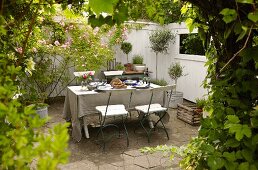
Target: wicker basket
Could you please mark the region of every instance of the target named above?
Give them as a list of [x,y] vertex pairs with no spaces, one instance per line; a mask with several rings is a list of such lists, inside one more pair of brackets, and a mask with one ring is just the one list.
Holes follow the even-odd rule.
[[177,118],[183,121],[192,125],[199,125],[200,123],[201,118],[202,116],[202,112],[197,112],[196,109],[196,105],[190,104],[186,105],[180,104],[178,104],[177,111]]

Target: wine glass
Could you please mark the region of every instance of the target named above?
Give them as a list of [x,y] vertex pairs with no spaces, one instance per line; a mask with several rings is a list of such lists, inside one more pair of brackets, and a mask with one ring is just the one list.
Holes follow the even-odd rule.
[[108,84],[107,83],[107,79],[102,79],[103,86],[104,85]]

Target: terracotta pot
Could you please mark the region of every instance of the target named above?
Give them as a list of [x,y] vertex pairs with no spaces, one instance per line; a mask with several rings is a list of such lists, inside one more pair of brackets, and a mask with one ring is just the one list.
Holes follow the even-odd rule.
[[126,63],[128,64],[124,64],[126,72],[127,71],[132,71],[133,70],[132,67],[133,65],[130,63]]
[[200,113],[204,112],[203,111],[203,109],[201,108],[197,108],[196,107],[195,112]]

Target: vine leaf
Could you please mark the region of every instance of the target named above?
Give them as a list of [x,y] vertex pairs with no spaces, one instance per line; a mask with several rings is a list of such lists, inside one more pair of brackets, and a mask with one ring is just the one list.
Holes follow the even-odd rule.
[[194,23],[193,19],[189,18],[187,18],[185,22],[188,28],[190,33],[192,32],[194,28],[194,24],[192,23]]
[[238,169],[241,170],[245,170],[249,169],[249,163],[248,162],[244,162],[240,164]]
[[224,33],[224,38],[227,39],[232,31],[233,26],[232,28],[232,26],[228,27],[227,27],[225,32]]
[[99,17],[99,19],[98,17],[97,19],[95,15],[91,15],[88,20],[92,27],[99,27],[104,24],[107,24],[111,26],[115,24],[114,23],[111,16],[108,16],[104,18],[101,14]]
[[105,12],[109,14],[113,14],[113,6],[117,4],[118,2],[118,0],[103,0],[105,1],[101,0],[90,0],[89,3],[89,5],[96,14],[98,15],[102,12]]
[[248,14],[248,19],[256,23],[258,20],[258,10],[257,12],[253,12]]
[[223,15],[223,19],[225,23],[229,23],[237,19],[237,13],[235,9],[224,8],[224,9],[219,13]]
[[236,41],[237,42],[242,39],[243,39],[247,32],[248,28],[244,26],[242,26],[242,31]]
[[237,0],[237,2],[242,3],[253,4],[254,2],[254,0]]
[[243,149],[241,153],[242,153],[242,155],[248,162],[252,162],[253,161],[252,154],[253,154],[251,150],[247,149]]
[[232,162],[236,160],[235,152],[234,151],[230,153],[228,152],[224,152],[223,155],[227,160],[232,161]]
[[248,48],[244,49],[243,51],[238,54],[243,57],[244,64],[245,63],[246,63],[253,59],[254,59],[254,61],[258,62],[258,54],[257,56],[258,52],[258,45]]
[[235,134],[235,136],[236,140],[241,141],[239,140],[243,139],[244,136],[248,137],[252,137],[251,136],[252,133],[250,128],[246,125],[236,124],[232,124],[230,123],[225,125],[225,129],[229,129],[229,133],[234,134]]
[[225,163],[224,159],[223,159],[219,157],[214,156],[210,156],[208,159],[208,164],[211,169],[219,169],[223,167]]
[[240,122],[239,118],[237,117],[239,116],[233,115],[234,114],[234,110],[232,108],[228,108],[226,109],[227,113],[231,113],[232,115],[228,115],[227,118],[230,123],[235,123],[235,124]]

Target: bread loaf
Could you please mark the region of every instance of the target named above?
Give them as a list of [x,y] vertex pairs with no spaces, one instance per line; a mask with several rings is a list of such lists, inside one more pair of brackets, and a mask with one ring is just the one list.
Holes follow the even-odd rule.
[[110,83],[110,85],[114,88],[119,89],[123,88],[127,88],[127,86],[118,78],[114,78]]

